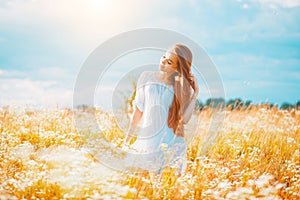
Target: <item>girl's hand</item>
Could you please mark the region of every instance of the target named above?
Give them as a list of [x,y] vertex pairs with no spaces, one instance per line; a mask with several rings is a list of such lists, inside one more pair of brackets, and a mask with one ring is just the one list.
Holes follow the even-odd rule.
[[125,143],[123,143],[122,148],[122,150],[127,151],[129,149],[129,145]]
[[130,138],[127,136],[129,135],[127,135],[124,140],[123,146],[129,146],[130,144]]
[[128,136],[126,136],[122,145],[122,150],[127,151],[129,149],[130,143],[130,139],[128,139]]
[[196,78],[193,74],[190,74],[189,78],[190,80],[191,85],[194,91],[194,95],[197,96],[199,91],[198,82]]

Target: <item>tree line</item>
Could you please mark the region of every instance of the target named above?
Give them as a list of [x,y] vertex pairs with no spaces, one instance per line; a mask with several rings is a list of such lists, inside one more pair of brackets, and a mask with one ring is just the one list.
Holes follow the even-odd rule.
[[231,110],[238,109],[246,109],[250,108],[254,106],[265,105],[265,106],[270,108],[275,107],[279,109],[289,110],[294,109],[300,110],[300,100],[296,101],[295,104],[290,104],[292,103],[285,102],[280,105],[272,103],[264,103],[256,104],[254,103],[250,100],[244,101],[240,98],[230,99],[227,101],[223,98],[208,98],[204,104],[201,100],[197,99],[196,103],[195,110],[202,110],[209,107],[210,108],[218,108],[222,109],[226,108]]
[[[264,103],[256,104],[254,103],[250,100],[244,101],[240,98],[230,99],[227,101],[223,98],[208,98],[204,104],[201,100],[197,99],[196,103],[195,108],[196,111],[200,111],[208,108],[223,109],[235,110],[235,109],[239,110],[244,109],[250,109],[253,107],[259,106],[263,106],[267,108],[274,108],[286,110],[292,110],[290,109],[300,110],[300,100],[296,101],[295,104],[290,104],[292,103],[285,102],[280,105],[271,103]],[[77,109],[83,110],[85,111],[89,110],[94,109],[93,106],[85,105],[87,104],[77,105]],[[132,107],[132,98],[127,98],[126,103],[130,106],[128,107]]]

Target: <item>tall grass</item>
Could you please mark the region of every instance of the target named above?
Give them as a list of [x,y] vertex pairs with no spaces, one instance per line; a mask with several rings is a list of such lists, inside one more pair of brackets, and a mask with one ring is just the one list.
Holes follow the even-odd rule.
[[[289,111],[256,106],[247,109],[221,110],[216,111],[209,108],[203,110],[193,116],[193,120],[187,125],[186,138],[188,145],[187,156],[188,160],[186,173],[178,175],[175,169],[165,167],[160,175],[147,172],[139,173],[123,173],[104,166],[96,157],[99,152],[103,154],[107,153],[105,142],[113,143],[116,147],[120,147],[125,135],[118,127],[115,119],[111,114],[96,109],[95,113],[101,129],[89,126],[89,119],[94,112],[80,112],[80,119],[88,124],[86,129],[78,130],[73,120],[73,111],[69,109],[49,109],[31,110],[27,108],[8,107],[0,109],[0,130],[1,134],[0,155],[0,199],[57,199],[72,198],[95,199],[123,199],[130,198],[141,199],[145,198],[152,199],[252,199],[256,198],[269,199],[300,199],[300,112],[296,110]],[[210,141],[211,135],[212,118],[217,111],[223,114],[221,127],[215,133],[217,138]]]

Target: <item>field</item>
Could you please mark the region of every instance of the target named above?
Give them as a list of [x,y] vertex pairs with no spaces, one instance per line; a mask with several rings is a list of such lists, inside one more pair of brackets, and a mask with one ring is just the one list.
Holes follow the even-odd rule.
[[[181,176],[176,174],[174,169],[165,168],[160,175],[148,173],[123,173],[104,166],[97,158],[97,154],[106,154],[109,150],[105,144],[105,140],[112,143],[119,148],[125,135],[118,127],[112,115],[99,110],[88,109],[84,111],[76,111],[79,122],[85,124],[84,128],[78,129],[73,119],[75,110],[57,108],[36,110],[27,108],[13,107],[0,108],[0,130],[1,134],[0,155],[0,199],[62,199],[66,198],[81,199],[210,199],[300,199],[300,110],[280,110],[275,107],[259,106],[246,109],[215,111],[208,108],[194,115],[186,130],[186,139],[188,143],[188,166],[186,172]],[[100,128],[88,123],[95,112]]]

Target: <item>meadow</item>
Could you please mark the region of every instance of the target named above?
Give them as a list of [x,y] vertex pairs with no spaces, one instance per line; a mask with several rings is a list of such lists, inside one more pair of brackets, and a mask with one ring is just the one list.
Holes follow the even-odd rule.
[[[160,175],[146,172],[140,173],[124,173],[105,166],[97,158],[97,154],[106,154],[108,150],[105,141],[120,147],[125,136],[122,130],[118,128],[116,121],[112,114],[104,111],[89,109],[76,111],[65,108],[39,109],[32,109],[24,107],[0,107],[0,199],[147,199],[276,199],[300,199],[300,110],[283,110],[265,105],[238,109],[215,110],[207,108],[194,114],[192,120],[186,127],[186,139],[188,143],[187,156],[188,160],[186,172],[182,175],[176,174],[174,169],[165,167]],[[74,111],[78,114],[80,121],[86,124],[85,129],[78,130],[74,121]],[[95,114],[100,127],[89,125],[89,118]],[[222,116],[218,121],[217,128],[213,129],[216,113]]]

